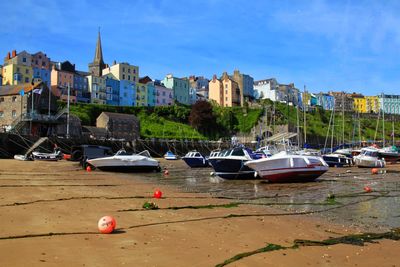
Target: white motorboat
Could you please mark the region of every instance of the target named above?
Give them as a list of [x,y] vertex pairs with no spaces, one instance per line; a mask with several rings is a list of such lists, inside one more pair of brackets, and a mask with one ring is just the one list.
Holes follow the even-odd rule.
[[131,172],[160,171],[161,169],[158,161],[152,158],[147,150],[143,151],[138,154],[127,154],[125,150],[119,150],[114,156],[104,157],[86,160],[88,164],[94,166],[94,167],[104,171],[127,172]]
[[283,151],[268,158],[262,158],[245,162],[244,165],[256,171],[256,174],[262,178],[272,182],[304,182],[313,181],[319,177],[328,170],[329,166],[321,157],[291,154],[285,151]]
[[173,152],[169,151],[168,150],[164,156],[164,159],[169,160],[177,160],[178,158]]
[[358,155],[353,157],[354,163],[355,165],[359,167],[370,168],[381,168],[385,167],[386,163],[384,159],[379,159],[378,154],[378,149],[377,149],[373,147],[366,147],[368,148],[363,148],[361,149],[361,153]]
[[36,151],[32,152],[32,157],[34,160],[49,161],[57,161],[63,158],[63,153],[62,155],[61,150],[57,149],[52,153],[46,153],[38,152]]
[[338,167],[351,166],[353,163],[352,158],[346,156],[342,154],[338,154],[335,152],[333,153],[327,154],[322,156],[325,162],[331,167]]

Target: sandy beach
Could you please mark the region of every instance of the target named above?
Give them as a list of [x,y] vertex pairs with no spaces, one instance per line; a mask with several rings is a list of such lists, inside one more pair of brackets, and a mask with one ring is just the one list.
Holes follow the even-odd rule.
[[[140,174],[118,174],[97,171],[85,172],[76,163],[66,161],[52,162],[0,160],[0,266],[222,266],[224,262],[229,266],[400,266],[400,242],[391,238],[375,239],[363,246],[339,242],[302,245],[297,239],[320,241],[356,234],[363,234],[367,229],[329,222],[312,213],[284,215],[286,212],[275,208],[248,203],[238,204],[232,199],[217,198],[208,193],[186,193],[171,185],[161,185],[139,179]],[[103,215],[111,215],[117,220],[117,232],[107,235],[98,233],[97,222]],[[244,257],[230,263],[226,261],[239,254],[265,248],[271,244],[266,251],[259,253],[250,253]],[[155,202],[160,209],[147,211],[141,207],[146,201]],[[163,193],[163,199],[152,199],[154,189],[160,189]],[[169,170],[172,177],[175,164],[184,164],[180,161],[172,164]]]

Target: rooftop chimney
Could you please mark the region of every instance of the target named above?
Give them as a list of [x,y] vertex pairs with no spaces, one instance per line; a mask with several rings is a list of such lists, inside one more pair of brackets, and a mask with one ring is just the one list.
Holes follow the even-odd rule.
[[7,54],[7,59],[10,59],[11,57],[11,55],[9,51]]
[[13,58],[17,55],[16,50],[13,50],[12,53],[12,58]]

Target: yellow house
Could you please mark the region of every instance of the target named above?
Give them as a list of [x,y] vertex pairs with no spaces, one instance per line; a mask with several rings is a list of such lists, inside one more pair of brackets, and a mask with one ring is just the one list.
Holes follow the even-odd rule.
[[3,85],[15,85],[32,82],[31,81],[33,76],[33,72],[32,67],[23,65],[12,64],[8,64],[8,65],[3,66]]
[[147,87],[145,84],[141,83],[136,83],[137,87],[136,100],[136,106],[147,106]]
[[131,65],[127,63],[118,63],[118,64],[114,62],[115,63],[111,66],[107,68],[103,69],[102,74],[104,75],[111,74],[118,80],[124,80],[132,82],[138,82],[139,80],[139,67],[137,66]]
[[378,113],[379,111],[380,106],[379,97],[377,96],[367,96],[365,97],[366,101],[366,112],[369,113]]

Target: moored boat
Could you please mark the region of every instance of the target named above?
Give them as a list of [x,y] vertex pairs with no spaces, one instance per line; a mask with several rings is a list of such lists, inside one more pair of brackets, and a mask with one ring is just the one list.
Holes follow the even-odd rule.
[[179,158],[171,151],[167,151],[165,155],[164,154],[164,159],[169,160],[176,160]]
[[342,154],[332,153],[321,156],[325,159],[324,160],[329,166],[330,167],[338,167],[351,166],[353,163],[352,159]]
[[32,157],[34,160],[49,161],[57,161],[63,158],[63,156],[60,150],[58,149],[57,149],[52,153],[46,153],[38,152],[36,151],[32,152]]
[[384,158],[386,162],[389,162],[394,163],[400,161],[400,154],[396,146],[388,146],[390,147],[386,147],[379,149],[378,150],[378,155],[380,158]]
[[129,154],[124,150],[119,150],[115,155],[108,157],[103,157],[91,159],[87,160],[87,163],[99,169],[104,171],[127,172],[139,172],[156,171],[160,171],[161,169],[158,161],[152,158],[147,150],[143,151],[138,154]]
[[285,151],[283,151],[268,158],[263,158],[245,162],[245,166],[249,167],[254,170],[262,179],[266,179],[270,182],[306,182],[313,181],[319,177],[328,170],[329,166],[321,157],[291,154]]
[[378,151],[379,150],[373,147],[366,147],[368,148],[363,148],[361,149],[361,153],[353,158],[354,162],[355,165],[362,168],[381,168],[385,167],[386,163],[384,159],[379,159]]
[[192,168],[203,167],[209,167],[209,163],[207,158],[199,152],[197,151],[190,151],[183,157],[182,158],[188,166]]
[[209,161],[215,171],[215,174],[222,178],[227,179],[255,179],[255,170],[251,169],[243,164],[247,161],[255,159],[261,158],[261,154],[257,153],[258,154],[254,153],[249,149],[241,146],[230,149],[224,150],[215,155],[209,157]]

